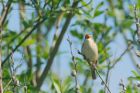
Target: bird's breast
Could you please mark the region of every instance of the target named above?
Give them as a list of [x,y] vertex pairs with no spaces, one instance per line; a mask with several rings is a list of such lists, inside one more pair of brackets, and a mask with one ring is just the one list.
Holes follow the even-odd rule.
[[98,57],[98,52],[97,45],[93,42],[95,41],[85,41],[84,43],[86,44],[83,44],[83,46],[82,51],[87,60],[94,62],[97,61]]

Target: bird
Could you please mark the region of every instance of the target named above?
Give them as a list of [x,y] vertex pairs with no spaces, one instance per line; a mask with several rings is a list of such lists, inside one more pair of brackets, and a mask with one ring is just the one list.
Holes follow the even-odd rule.
[[85,38],[83,44],[82,43],[81,53],[86,61],[87,61],[90,67],[92,75],[93,80],[97,79],[96,78],[96,73],[95,72],[97,64],[98,58],[98,49],[97,45],[92,36],[93,35],[87,34],[86,33]]

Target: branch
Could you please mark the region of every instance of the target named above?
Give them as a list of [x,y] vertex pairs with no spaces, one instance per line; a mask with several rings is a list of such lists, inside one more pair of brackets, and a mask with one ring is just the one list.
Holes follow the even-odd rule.
[[110,69],[114,67],[119,61],[126,53],[127,51],[133,48],[131,45],[132,44],[128,45],[128,46],[122,53],[115,61],[113,64],[110,68]]
[[[63,27],[60,35],[59,36],[59,37],[53,49],[50,53],[51,56],[50,57],[48,60],[48,62],[46,66],[45,65],[45,69],[44,69],[42,74],[39,80],[38,79],[37,88],[39,91],[41,86],[42,86],[43,82],[48,74],[49,71],[51,67],[55,56],[59,48],[59,47],[64,35],[65,34],[68,27],[73,16],[74,15],[70,14],[67,16],[67,18]],[[76,7],[78,4],[78,2],[74,2],[76,3],[73,3],[72,7]]]
[[30,74],[28,75],[31,75],[32,71],[33,66],[32,68],[33,61],[32,63],[32,56],[31,49],[28,45],[26,48],[26,49],[28,57],[27,65],[28,67],[28,71],[26,71]]
[[5,1],[1,0],[2,7],[4,10],[5,4],[4,6],[4,2]]
[[[111,62],[110,58],[108,58],[106,57],[108,63],[107,66],[107,72],[105,81],[108,86],[109,86],[109,82],[108,79],[109,81],[109,76],[111,68],[110,69]],[[106,93],[106,87],[103,89],[105,89],[105,93]],[[106,53],[108,52],[104,51],[106,55]]]
[[[12,0],[8,0],[8,1],[5,7],[2,8],[4,8],[2,12],[2,15],[0,19],[0,93],[3,93],[3,89],[2,80],[2,51],[1,53],[2,49],[2,44],[1,46],[2,42],[2,29],[6,18],[8,14],[8,12],[12,2]],[[3,3],[3,2],[2,1],[2,3]],[[3,6],[4,6],[4,5],[3,4]]]
[[6,5],[3,10],[2,15],[0,21],[0,27],[2,27],[2,25],[3,25],[8,14],[8,12],[10,8],[12,1],[13,0],[8,0],[8,1]]
[[75,56],[73,54],[72,47],[72,43],[69,37],[68,37],[67,41],[68,41],[70,48],[70,50],[71,54],[74,67],[74,70],[72,71],[72,75],[75,79],[75,85],[76,93],[80,93],[78,92],[79,90],[79,86],[77,76],[77,63],[75,59]]
[[108,89],[109,93],[111,93],[110,89],[109,88],[101,76],[97,69],[95,65],[94,66],[95,70],[97,73],[102,82],[104,83],[106,88]]
[[12,79],[9,80],[9,81],[5,86],[3,90],[5,92],[6,89],[8,88],[12,81]]
[[55,27],[56,29],[53,39],[53,41],[50,51],[50,53],[56,44],[57,38],[58,40],[59,31],[59,27],[61,22],[64,15],[64,12],[61,12],[56,21]]
[[[136,59],[135,59],[132,51],[128,52],[129,55],[136,70],[140,75],[140,71],[137,67],[137,63],[138,63]],[[127,44],[127,40],[128,42],[126,35],[127,34],[122,33],[122,35],[124,39],[126,44]]]
[[47,18],[48,17],[44,17],[42,20],[35,24],[31,30],[19,43],[13,50],[5,59],[2,63],[2,67],[8,59],[9,59],[12,54],[13,53],[19,48],[30,35],[34,32],[37,27],[38,29],[38,25],[39,27]]
[[126,93],[126,88],[124,84],[122,78],[119,84],[122,88],[122,91],[119,93]]
[[136,31],[138,36],[138,40],[140,43],[140,27],[139,24],[140,26],[139,19],[137,16],[137,9],[135,4],[134,7],[134,15],[136,23]]
[[35,81],[37,82],[40,76],[41,64],[41,58],[39,56],[40,51],[39,51],[38,47],[42,47],[40,43],[41,39],[40,36],[41,38],[41,34],[38,32],[41,30],[40,27],[38,27],[36,35],[37,39],[36,37],[36,45],[37,43],[36,50],[36,68],[35,75],[36,73],[35,78],[36,80]]
[[41,89],[40,88],[43,83],[44,79],[45,79],[52,64],[55,56],[57,52],[61,42],[66,31],[72,17],[73,16],[69,16],[66,21],[61,33],[57,41],[55,46],[54,47],[54,48],[50,54],[51,55],[49,59],[48,60],[48,64],[46,65],[44,70],[39,80],[38,81],[37,85],[37,89]]

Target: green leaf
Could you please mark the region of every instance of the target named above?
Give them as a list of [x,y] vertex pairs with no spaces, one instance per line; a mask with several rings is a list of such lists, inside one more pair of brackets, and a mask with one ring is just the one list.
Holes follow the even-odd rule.
[[[69,5],[71,0],[66,0],[66,4]],[[58,1],[60,0],[56,0]]]
[[140,76],[136,71],[132,70],[131,73],[132,71],[133,75],[137,77],[138,76]]
[[31,45],[35,43],[35,40],[30,38],[31,39],[27,39],[22,45],[24,46],[28,46]]
[[43,47],[44,51],[43,49],[44,52],[41,52],[42,51],[42,47],[39,47],[40,50],[40,55],[41,53],[40,57],[41,56],[44,58],[48,58],[49,56],[49,51],[50,47],[48,41],[44,42],[46,43],[45,47]]
[[88,66],[88,65],[87,61],[86,63],[84,59],[76,58],[77,66],[77,68],[78,72],[83,73],[85,72],[85,68],[89,67]]
[[77,13],[80,15],[83,14],[83,11],[80,9],[79,8]]
[[126,93],[132,93],[132,89],[130,85],[128,85],[126,89]]
[[61,93],[61,91],[59,85],[59,84],[54,81],[53,80],[53,84],[57,92],[57,93]]
[[61,93],[61,88],[60,90],[61,86],[60,88],[60,82],[58,81],[60,81],[59,77],[55,74],[52,74],[51,78],[52,82],[53,85],[52,85],[55,89],[57,93]]
[[127,79],[132,80],[140,80],[140,76],[136,76],[138,77],[130,77]]
[[108,16],[113,17],[115,16],[115,13],[109,10],[106,12]]
[[66,11],[66,8],[62,6],[60,9],[63,11]]
[[14,93],[12,91],[8,90],[9,91],[4,91],[7,93]]
[[99,93],[104,93],[104,90],[100,90]]
[[71,88],[71,84],[72,78],[71,77],[67,77],[64,81],[62,87],[62,92],[65,93]]
[[94,17],[96,17],[102,14],[103,13],[105,12],[98,9],[105,3],[103,2],[101,2],[96,8],[94,12]]
[[96,12],[95,10],[94,17],[96,17],[102,14],[103,13],[105,12],[103,11],[101,11],[97,10]]
[[[90,1],[87,2],[83,1],[81,1],[82,6],[88,8],[89,10],[90,6],[89,7],[90,4],[87,5],[87,3]],[[91,3],[92,0],[89,2]]]
[[23,20],[22,23],[25,28],[28,28],[29,24],[30,23],[25,20]]
[[104,2],[103,1],[97,5],[96,9],[99,9],[102,5],[103,7]]
[[76,37],[81,40],[82,40],[83,36],[80,32],[79,34],[77,30],[71,30],[71,34],[75,37]]

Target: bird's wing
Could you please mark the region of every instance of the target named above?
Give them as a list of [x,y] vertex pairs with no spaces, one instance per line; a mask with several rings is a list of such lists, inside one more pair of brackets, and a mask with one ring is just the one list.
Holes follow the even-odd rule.
[[85,43],[83,42],[81,50],[82,55],[84,55]]
[[84,59],[88,61],[88,60],[85,55],[86,47],[86,43],[84,41],[81,49],[81,53]]

